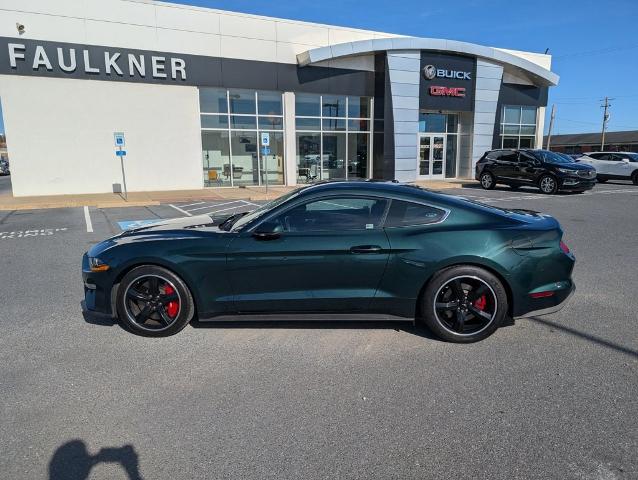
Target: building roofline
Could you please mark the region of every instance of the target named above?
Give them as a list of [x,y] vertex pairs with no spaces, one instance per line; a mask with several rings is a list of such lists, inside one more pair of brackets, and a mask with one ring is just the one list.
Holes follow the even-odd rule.
[[411,37],[397,37],[354,41],[328,46],[310,49],[297,55],[297,61],[300,66],[305,66],[328,60],[385,51],[427,50],[463,54],[494,61],[503,64],[511,65],[524,71],[529,74],[542,86],[554,86],[558,84],[559,76],[551,71],[525,59],[495,48],[466,42],[442,39]]

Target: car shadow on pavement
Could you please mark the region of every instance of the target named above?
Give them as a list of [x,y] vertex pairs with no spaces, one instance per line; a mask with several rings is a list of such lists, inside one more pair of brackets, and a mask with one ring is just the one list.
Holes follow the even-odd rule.
[[575,329],[558,323],[536,317],[530,317],[526,319],[540,324],[572,335],[607,348],[609,348],[633,357],[638,358],[638,351],[635,350],[597,336],[584,332]]
[[290,329],[327,330],[332,329],[371,330],[375,329],[380,330],[393,330],[397,332],[404,332],[430,340],[439,342],[442,341],[429,331],[425,326],[415,325],[410,321],[373,321],[359,320],[355,321],[343,320],[334,321],[326,320],[296,320],[292,321],[288,320],[228,321],[203,321],[194,320],[190,322],[192,327],[198,329],[230,328],[235,329]]
[[91,455],[88,451],[85,442],[79,439],[75,439],[65,443],[56,449],[48,465],[49,480],[87,480],[93,467],[101,463],[118,463],[126,473],[129,480],[142,480],[139,468],[139,457],[132,445],[124,445],[120,447],[113,447],[101,448],[96,455]]

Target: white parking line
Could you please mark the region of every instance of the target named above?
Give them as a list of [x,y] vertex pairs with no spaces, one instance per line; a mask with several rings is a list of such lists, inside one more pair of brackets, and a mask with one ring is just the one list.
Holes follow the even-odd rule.
[[243,200],[237,200],[235,201],[228,202],[217,204],[209,204],[203,207],[200,207],[187,210],[191,212],[193,212],[194,211],[221,206],[228,205],[235,203],[244,202]]
[[88,233],[89,233],[93,232],[93,228],[89,210],[88,206],[84,206],[84,213],[86,225],[86,229]]
[[183,210],[180,208],[172,204],[169,204],[169,206],[178,211],[188,216],[192,216],[192,214],[185,210]]
[[190,204],[182,205],[179,206],[182,208],[183,208],[191,206],[200,205],[206,203],[202,201],[203,202],[198,202]]
[[246,206],[244,205],[235,205],[237,206],[229,207],[224,209],[211,211],[212,212],[207,212],[207,215],[209,215],[222,212],[239,208]]

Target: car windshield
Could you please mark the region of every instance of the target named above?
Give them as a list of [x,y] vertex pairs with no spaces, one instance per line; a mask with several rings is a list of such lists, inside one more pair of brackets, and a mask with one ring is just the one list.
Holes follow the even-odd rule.
[[229,230],[236,231],[240,230],[242,227],[256,219],[290,199],[298,195],[306,187],[302,187],[295,190],[261,206],[253,211],[230,221],[228,224],[224,225],[223,229],[229,231]]
[[545,150],[533,150],[529,152],[536,158],[544,162],[550,163],[559,164],[573,163],[573,159],[558,153]]

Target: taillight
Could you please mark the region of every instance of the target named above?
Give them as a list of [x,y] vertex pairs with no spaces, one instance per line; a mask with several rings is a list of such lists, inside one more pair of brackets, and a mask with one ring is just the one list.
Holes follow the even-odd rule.
[[570,252],[570,250],[568,246],[562,241],[560,241],[560,248],[565,254],[569,254]]

